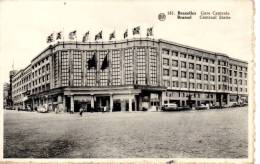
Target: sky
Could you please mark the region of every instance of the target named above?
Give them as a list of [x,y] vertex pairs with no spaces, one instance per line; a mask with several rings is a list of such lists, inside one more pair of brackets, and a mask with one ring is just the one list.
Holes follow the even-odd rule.
[[[106,1],[85,1],[81,0],[73,1],[34,1],[30,0],[20,1],[19,0],[13,1],[4,0],[0,2],[0,49],[1,65],[0,67],[1,81],[9,82],[8,75],[14,62],[14,69],[22,69],[29,65],[32,59],[48,46],[46,42],[47,36],[54,32],[63,31],[66,41],[69,32],[77,30],[77,36],[78,40],[82,40],[82,36],[86,31],[90,31],[90,40],[92,40],[97,33],[102,30],[104,35],[104,41],[107,41],[110,33],[116,31],[116,40],[122,40],[124,31],[128,29],[130,33],[133,27],[141,26],[141,36],[145,37],[146,28],[153,27],[154,31],[154,38],[167,40],[211,51],[224,53],[232,57],[250,62],[253,58],[252,53],[252,43],[253,37],[252,32],[252,19],[253,11],[251,2],[246,0],[210,1],[203,0],[187,1],[178,0],[174,1],[154,0],[149,2],[132,0],[132,1],[123,0],[119,1],[112,0]],[[231,18],[230,20],[199,20],[200,11],[229,11]],[[191,20],[178,20],[176,17],[178,11],[194,11],[197,15]],[[166,20],[162,21],[158,20],[158,13],[166,13]],[[173,11],[175,15],[167,15],[167,11]],[[130,34],[129,38],[133,37]]]

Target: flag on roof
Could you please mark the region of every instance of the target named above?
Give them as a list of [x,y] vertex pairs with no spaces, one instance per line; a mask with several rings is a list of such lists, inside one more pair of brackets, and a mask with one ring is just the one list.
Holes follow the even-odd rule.
[[115,30],[114,32],[110,34],[109,39],[110,40],[114,38],[115,38]]
[[147,28],[147,36],[153,36],[153,27],[149,27],[151,28]]
[[76,30],[69,33],[69,38],[70,40],[74,40],[76,37]]
[[53,36],[54,34],[53,33],[51,34],[47,37],[47,43],[49,43],[53,42]]
[[102,39],[102,30],[96,35],[95,36],[95,41],[101,39]]
[[128,28],[124,33],[124,39],[128,37]]
[[140,26],[136,26],[138,27],[133,28],[133,35],[140,34]]

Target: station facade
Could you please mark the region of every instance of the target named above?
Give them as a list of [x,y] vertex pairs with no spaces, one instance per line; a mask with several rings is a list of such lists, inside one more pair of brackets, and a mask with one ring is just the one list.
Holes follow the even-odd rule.
[[232,58],[224,54],[212,52],[171,42],[159,39],[159,40],[144,38],[119,41],[101,42],[59,42],[48,47],[33,59],[29,66],[15,74],[12,80],[12,91],[14,107],[23,109],[29,106],[34,109],[39,107],[44,106],[51,110],[59,109],[61,111],[79,111],[79,108],[83,106],[89,111],[95,109],[105,108],[110,111],[135,111],[146,110],[154,106],[159,108],[166,103],[175,103],[181,106],[192,105],[194,106],[207,103],[223,105],[228,104],[233,101],[247,101],[247,62]]

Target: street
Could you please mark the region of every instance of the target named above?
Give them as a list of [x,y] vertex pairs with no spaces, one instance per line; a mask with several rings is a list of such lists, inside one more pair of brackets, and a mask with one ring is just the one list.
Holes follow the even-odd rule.
[[248,140],[248,112],[247,107],[241,107],[239,108],[206,110],[196,111],[166,112],[124,112],[102,113],[84,113],[81,118],[78,113],[71,114],[65,113],[56,114],[54,113],[44,113],[17,111],[4,110],[4,158],[146,158],[150,157],[163,158],[247,158]]

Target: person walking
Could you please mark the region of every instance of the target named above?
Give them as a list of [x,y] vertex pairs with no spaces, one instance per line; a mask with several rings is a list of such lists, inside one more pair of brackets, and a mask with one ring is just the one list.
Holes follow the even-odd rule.
[[81,107],[79,113],[82,118],[82,116],[84,111],[83,107]]

